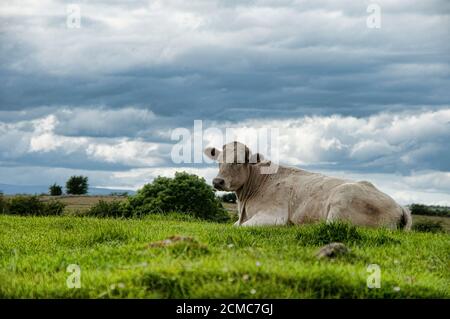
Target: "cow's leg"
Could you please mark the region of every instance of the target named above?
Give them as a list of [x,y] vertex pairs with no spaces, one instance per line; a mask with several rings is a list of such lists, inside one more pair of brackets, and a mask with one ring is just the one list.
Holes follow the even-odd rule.
[[335,207],[333,206],[329,208],[328,214],[326,219],[326,223],[332,223],[338,221],[348,221],[348,217],[346,216],[345,215],[339,207]]
[[241,224],[241,226],[261,226],[282,225],[286,225],[287,223],[287,218],[285,218],[278,216],[271,215],[263,213],[258,213],[248,220]]

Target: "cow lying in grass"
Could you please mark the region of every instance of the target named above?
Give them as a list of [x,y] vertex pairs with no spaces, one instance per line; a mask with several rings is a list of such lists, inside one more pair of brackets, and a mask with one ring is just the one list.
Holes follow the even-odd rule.
[[369,182],[365,181],[356,182],[322,175],[291,167],[279,166],[275,173],[270,174],[264,173],[264,168],[272,164],[268,161],[264,161],[260,154],[252,155],[248,147],[238,142],[233,142],[223,146],[222,151],[212,147],[205,149],[205,155],[219,162],[219,173],[213,181],[214,188],[220,190],[237,192],[239,219],[235,224],[244,226],[300,224],[321,221],[345,221],[357,225],[375,227],[401,228],[407,230],[411,228],[412,219],[409,210],[399,205],[390,197],[379,190]]

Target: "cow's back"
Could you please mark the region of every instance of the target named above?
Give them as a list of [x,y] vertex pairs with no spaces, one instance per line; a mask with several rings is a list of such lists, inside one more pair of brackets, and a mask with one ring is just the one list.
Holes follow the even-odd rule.
[[300,224],[320,221],[345,220],[357,225],[372,226],[383,226],[396,227],[401,219],[404,211],[392,198],[379,190],[369,182],[363,181],[359,182],[327,176],[318,173],[314,173],[295,168],[279,166],[278,172],[267,177],[263,183],[256,183],[253,187],[253,196],[245,203],[245,207],[240,205],[240,214],[246,213],[240,221],[245,221],[262,212],[266,215],[271,214],[275,220],[283,220],[295,224]]
[[289,219],[291,223],[298,224],[336,219],[349,221],[357,225],[374,226],[386,226],[395,228],[404,210],[391,197],[377,189],[372,183],[365,181],[358,182],[324,175],[293,168],[283,168],[274,179],[276,187],[269,187],[268,192],[276,199],[285,198],[287,202]]

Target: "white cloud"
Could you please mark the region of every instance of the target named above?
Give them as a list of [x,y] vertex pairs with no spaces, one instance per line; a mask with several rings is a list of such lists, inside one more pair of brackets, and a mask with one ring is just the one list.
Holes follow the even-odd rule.
[[364,140],[366,141],[361,141],[356,143],[352,148],[349,154],[350,158],[354,158],[358,160],[368,160],[379,157],[389,155],[395,152],[395,147],[384,141],[368,140]]
[[[269,120],[248,120],[238,123],[213,123],[212,126],[217,126],[223,129],[228,126],[236,128],[239,136],[248,138],[257,136],[249,132],[255,128],[279,128],[279,147],[280,161],[293,165],[316,165],[324,163],[336,162],[341,166],[359,169],[370,166],[380,170],[420,169],[431,168],[437,162],[445,163],[446,158],[450,157],[448,149],[448,136],[450,136],[450,108],[435,111],[428,111],[393,113],[383,113],[363,118],[359,118],[351,116],[309,116],[291,119]],[[206,143],[220,148],[217,134],[206,135]],[[385,168],[386,163],[391,166]]]
[[59,150],[66,153],[72,153],[81,149],[89,142],[88,139],[81,137],[67,137],[54,134],[54,129],[58,122],[57,118],[53,115],[49,115],[49,116],[31,121],[30,125],[34,126],[34,131],[29,134],[29,143],[30,145],[29,152],[50,152]]
[[[121,137],[117,138],[101,138],[78,136],[70,136],[59,134],[56,130],[59,125],[71,127],[70,132],[76,131],[81,132],[89,128],[94,129],[95,123],[99,123],[97,128],[99,133],[103,132],[102,128],[106,130],[122,125],[131,130],[133,121],[146,121],[153,118],[151,112],[129,108],[119,111],[105,111],[104,113],[100,110],[93,111],[81,108],[70,112],[58,112],[35,119],[21,121],[14,123],[0,123],[0,132],[4,132],[0,138],[0,149],[2,153],[3,160],[12,159],[16,160],[31,154],[39,154],[44,155],[48,153],[50,158],[61,157],[73,154],[79,157],[80,165],[83,165],[83,159],[99,162],[119,164],[127,166],[154,166],[162,163],[162,158],[160,157],[158,144],[143,141],[138,138]],[[73,115],[67,118],[66,114]],[[64,161],[59,164],[64,166]]]
[[110,144],[100,143],[91,143],[87,145],[86,154],[93,159],[113,163],[119,163],[131,166],[154,166],[160,164],[162,164],[163,160],[157,156],[158,144],[139,141],[134,141],[127,139],[119,139]]

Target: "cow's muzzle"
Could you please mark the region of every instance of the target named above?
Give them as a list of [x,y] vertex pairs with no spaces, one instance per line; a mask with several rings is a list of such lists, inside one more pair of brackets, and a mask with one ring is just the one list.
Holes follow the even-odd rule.
[[225,180],[222,178],[214,178],[213,180],[213,184],[214,188],[216,188],[218,190],[223,190],[225,186]]

